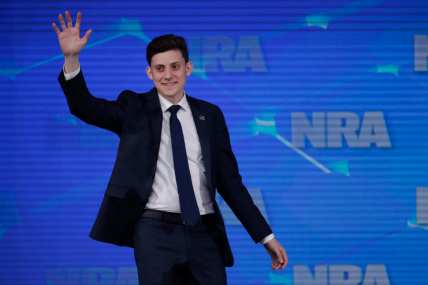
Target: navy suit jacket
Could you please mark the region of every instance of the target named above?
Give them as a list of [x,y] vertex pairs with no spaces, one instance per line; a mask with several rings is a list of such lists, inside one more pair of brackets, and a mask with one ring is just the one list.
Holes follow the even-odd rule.
[[[152,186],[155,174],[161,134],[162,120],[162,113],[158,96],[155,88],[146,93],[137,93],[127,90],[123,91],[116,100],[112,101],[92,96],[88,89],[81,71],[75,78],[66,81],[62,71],[58,79],[65,95],[71,113],[87,123],[113,132],[119,136],[120,140],[115,164],[95,222],[91,230],[90,236],[96,240],[120,245],[133,247],[133,237],[135,225],[142,213],[152,191]],[[214,236],[222,250],[225,266],[233,266],[233,257],[226,234],[224,223],[218,206],[215,202],[215,196],[217,191],[229,206],[255,242],[259,242],[272,232],[269,226],[252,199],[242,181],[236,160],[231,148],[229,135],[222,111],[216,105],[188,96],[188,100],[199,137],[209,192],[214,203],[216,218]]]

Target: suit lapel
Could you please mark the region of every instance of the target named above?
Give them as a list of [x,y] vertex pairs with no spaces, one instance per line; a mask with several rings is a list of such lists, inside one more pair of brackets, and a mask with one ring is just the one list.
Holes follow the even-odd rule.
[[206,176],[209,188],[211,189],[212,182],[211,177],[211,161],[210,150],[209,123],[209,119],[204,111],[200,109],[200,104],[198,104],[197,100],[187,95],[188,102],[190,106],[198,135],[200,143],[203,160],[206,172]]
[[162,112],[157,92],[154,87],[149,93],[147,97],[147,106],[148,116],[150,123],[150,128],[151,136],[153,144],[152,143],[153,148],[152,159],[151,163],[153,166],[152,168],[153,172],[151,177],[155,177],[154,176],[156,169],[156,164],[159,151],[160,142],[161,138],[162,122]]

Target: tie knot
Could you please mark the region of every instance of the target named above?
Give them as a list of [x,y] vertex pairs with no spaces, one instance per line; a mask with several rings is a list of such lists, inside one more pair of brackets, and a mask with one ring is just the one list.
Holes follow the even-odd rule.
[[171,114],[172,115],[176,115],[179,109],[181,108],[180,105],[172,105],[172,106],[168,108],[168,110]]

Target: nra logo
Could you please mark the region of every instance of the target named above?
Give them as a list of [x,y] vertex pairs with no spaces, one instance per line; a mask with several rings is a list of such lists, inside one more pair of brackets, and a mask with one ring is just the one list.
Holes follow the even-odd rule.
[[295,147],[305,148],[307,140],[314,148],[340,148],[344,146],[351,148],[369,148],[373,146],[381,148],[391,148],[390,138],[383,112],[365,112],[362,116],[353,112],[314,112],[310,115],[303,112],[292,112],[291,117],[292,142]]
[[241,73],[250,72],[267,72],[264,56],[259,37],[255,36],[242,36],[235,38],[224,36],[212,36],[201,38],[190,38],[188,41],[190,48],[190,56],[195,67],[195,73],[201,75],[203,78],[207,75],[204,73],[221,72]]
[[297,265],[293,267],[294,285],[389,285],[390,283],[385,265],[381,264],[368,264],[365,268],[355,265],[316,265],[313,271],[307,266],[303,265]]

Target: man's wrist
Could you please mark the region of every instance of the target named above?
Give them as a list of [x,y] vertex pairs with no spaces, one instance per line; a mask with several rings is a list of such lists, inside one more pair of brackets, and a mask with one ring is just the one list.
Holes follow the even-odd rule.
[[68,55],[64,57],[64,71],[67,73],[71,73],[75,71],[79,68],[80,65],[79,60],[79,55],[77,54],[75,55]]

